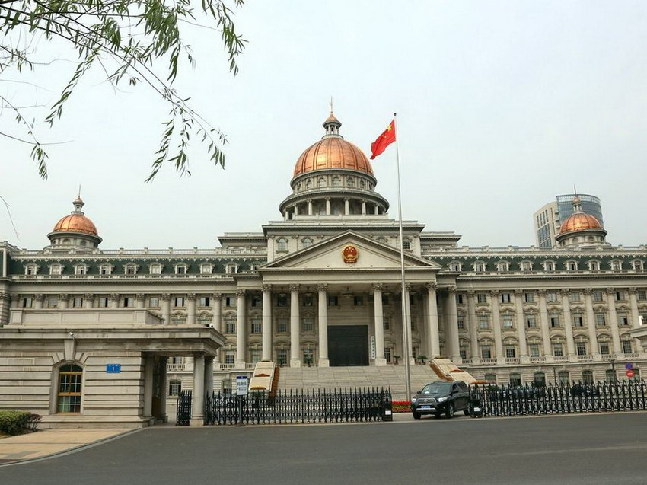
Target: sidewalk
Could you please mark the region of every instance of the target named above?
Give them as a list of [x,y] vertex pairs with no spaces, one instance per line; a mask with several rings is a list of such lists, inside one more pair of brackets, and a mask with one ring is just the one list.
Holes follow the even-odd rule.
[[131,429],[117,429],[49,429],[18,436],[0,438],[0,465],[41,458],[48,456],[62,453],[97,442],[104,441],[135,430]]

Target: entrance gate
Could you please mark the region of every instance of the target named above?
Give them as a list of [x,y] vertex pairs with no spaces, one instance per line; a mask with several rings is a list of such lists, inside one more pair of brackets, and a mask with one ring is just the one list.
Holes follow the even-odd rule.
[[368,326],[364,325],[346,325],[342,326],[328,326],[328,346],[330,366],[365,366],[369,365],[368,343]]

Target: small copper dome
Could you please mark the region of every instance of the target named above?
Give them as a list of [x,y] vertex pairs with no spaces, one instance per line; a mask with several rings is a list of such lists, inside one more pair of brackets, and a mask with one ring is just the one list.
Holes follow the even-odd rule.
[[79,195],[74,201],[75,210],[70,214],[60,219],[54,227],[53,232],[73,232],[85,234],[93,236],[98,236],[98,232],[93,222],[87,217],[84,214],[81,210],[84,204]]
[[602,230],[603,228],[599,221],[594,216],[581,212],[576,212],[567,218],[561,226],[559,233],[561,235],[569,232],[589,230]]
[[331,111],[329,116],[323,124],[327,134],[323,138],[306,149],[298,159],[294,170],[293,177],[309,172],[321,170],[338,169],[354,170],[373,175],[371,164],[364,153],[355,145],[345,140],[338,134],[341,124]]

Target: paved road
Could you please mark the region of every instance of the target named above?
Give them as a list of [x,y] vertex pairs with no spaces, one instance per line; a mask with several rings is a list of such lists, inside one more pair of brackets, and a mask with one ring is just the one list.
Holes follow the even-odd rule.
[[149,428],[116,440],[69,454],[36,462],[0,467],[0,484],[157,484],[191,485],[221,483],[303,484],[308,485],[358,483],[385,484],[426,483],[468,484],[647,484],[647,413],[619,413],[604,415],[582,415],[495,419],[473,419],[462,417],[449,421],[429,419],[412,422],[312,426],[259,426],[208,428]]

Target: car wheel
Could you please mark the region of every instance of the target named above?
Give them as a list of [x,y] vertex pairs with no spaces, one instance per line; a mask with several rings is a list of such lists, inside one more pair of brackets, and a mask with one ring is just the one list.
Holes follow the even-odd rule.
[[419,420],[421,418],[421,414],[419,412],[413,411],[413,417],[415,420]]
[[449,403],[445,411],[445,415],[447,419],[451,419],[454,415],[455,411],[453,403]]
[[469,416],[471,414],[469,410],[469,409],[466,408],[464,411],[464,415],[467,416]]
[[435,414],[434,412],[434,418],[439,419],[441,417],[441,413],[440,412],[436,412]]

